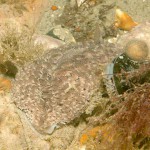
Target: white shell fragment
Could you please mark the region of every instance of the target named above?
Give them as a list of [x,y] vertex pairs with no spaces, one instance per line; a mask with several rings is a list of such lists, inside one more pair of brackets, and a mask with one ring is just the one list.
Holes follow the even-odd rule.
[[83,3],[87,0],[76,0],[78,7],[80,7],[82,3]]
[[63,41],[56,39],[47,35],[35,35],[33,36],[34,42],[34,44],[37,45],[43,45],[44,50],[46,50],[60,47],[61,45],[65,44]]

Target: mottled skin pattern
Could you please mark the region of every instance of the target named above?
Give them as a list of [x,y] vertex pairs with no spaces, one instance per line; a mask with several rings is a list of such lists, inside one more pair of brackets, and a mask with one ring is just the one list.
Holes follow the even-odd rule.
[[17,107],[23,111],[26,115],[35,129],[41,133],[51,133],[56,125],[60,125],[69,122],[82,114],[88,105],[93,94],[94,94],[99,90],[101,74],[104,66],[114,58],[116,54],[117,54],[121,51],[112,44],[105,43],[97,44],[90,42],[89,43],[79,44],[74,45],[51,50],[45,54],[39,59],[27,65],[22,69],[18,73],[14,82],[12,91],[13,95],[13,99]]

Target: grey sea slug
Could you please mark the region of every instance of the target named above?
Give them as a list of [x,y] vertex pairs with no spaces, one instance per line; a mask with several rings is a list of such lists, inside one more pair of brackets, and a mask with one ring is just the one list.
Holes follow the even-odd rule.
[[[12,90],[13,100],[17,107],[23,111],[34,128],[40,133],[52,133],[55,127],[63,125],[69,123],[73,120],[81,115],[86,109],[90,103],[92,97],[99,93],[100,81],[105,67],[109,63],[118,55],[122,52],[122,48],[116,44],[112,44],[104,41],[97,44],[93,43],[95,42],[79,43],[68,46],[63,46],[57,49],[48,50],[45,54],[38,59],[28,64],[19,71],[16,78],[13,82],[13,88]],[[146,36],[150,37],[150,33],[146,35],[148,35]],[[128,36],[132,35],[132,33],[129,33]],[[150,32],[150,27],[148,25],[149,31]],[[137,31],[140,32],[140,30]]]

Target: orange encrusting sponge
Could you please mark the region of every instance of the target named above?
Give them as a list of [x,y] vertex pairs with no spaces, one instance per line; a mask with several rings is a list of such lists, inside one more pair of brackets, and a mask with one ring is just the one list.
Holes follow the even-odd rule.
[[86,144],[89,139],[92,138],[96,138],[97,135],[100,129],[100,127],[98,126],[96,127],[95,127],[91,129],[86,133],[82,134],[81,138],[80,139],[80,144],[82,145]]
[[11,88],[11,81],[8,79],[1,77],[0,78],[0,93],[3,93],[9,91]]
[[80,138],[80,142],[79,140],[81,146],[85,145],[89,142],[91,141],[89,140],[96,140],[94,139],[100,135],[101,139],[103,139],[104,144],[105,142],[108,143],[113,143],[115,139],[116,137],[117,139],[118,133],[114,130],[114,126],[110,124],[104,124],[106,125],[98,126],[97,126],[87,131],[83,134],[82,135]]
[[132,18],[126,13],[121,10],[122,9],[117,8],[116,10],[115,23],[115,27],[116,27],[123,30],[129,31],[130,30],[137,25],[139,24],[135,22],[134,22]]

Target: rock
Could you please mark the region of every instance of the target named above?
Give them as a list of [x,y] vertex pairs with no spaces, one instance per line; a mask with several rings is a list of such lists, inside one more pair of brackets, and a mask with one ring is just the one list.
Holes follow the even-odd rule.
[[44,50],[52,49],[53,48],[57,48],[62,45],[65,44],[63,41],[56,39],[47,35],[34,35],[33,38],[35,45],[40,45],[41,44],[43,46]]
[[63,41],[67,44],[74,43],[76,42],[73,36],[69,30],[61,27],[60,25],[56,26],[51,30],[51,31],[47,33],[47,35],[51,35],[51,33],[55,36],[62,40]]

